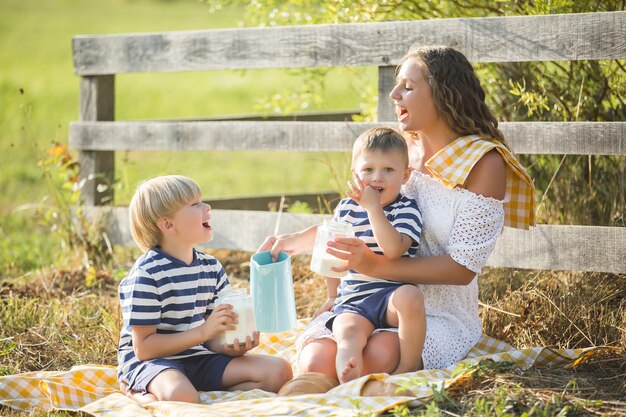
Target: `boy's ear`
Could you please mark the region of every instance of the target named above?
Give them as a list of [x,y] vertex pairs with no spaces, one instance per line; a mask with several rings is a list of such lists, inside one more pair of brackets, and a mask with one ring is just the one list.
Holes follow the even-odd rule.
[[168,218],[164,217],[157,219],[157,225],[161,231],[162,233],[166,233],[173,228],[173,224]]
[[409,167],[405,170],[402,183],[405,184],[409,179],[413,170],[413,168],[411,167]]

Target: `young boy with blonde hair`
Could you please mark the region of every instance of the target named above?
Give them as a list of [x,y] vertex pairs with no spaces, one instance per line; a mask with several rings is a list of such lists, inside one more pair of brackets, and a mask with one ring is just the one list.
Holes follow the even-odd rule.
[[134,398],[143,403],[158,400],[199,402],[198,391],[259,389],[275,392],[292,377],[291,367],[286,360],[264,355],[246,355],[245,353],[259,344],[259,333],[230,345],[220,345],[218,337],[223,331],[236,329],[237,316],[227,304],[215,306],[215,301],[221,291],[230,285],[223,267],[214,257],[197,250],[194,246],[213,240],[213,230],[211,224],[210,206],[201,200],[201,191],[194,181],[184,176],[172,175],[154,178],[139,185],[129,205],[131,232],[136,243],[145,252],[135,263],[129,274],[118,286],[123,319],[118,352],[118,378],[122,387]]

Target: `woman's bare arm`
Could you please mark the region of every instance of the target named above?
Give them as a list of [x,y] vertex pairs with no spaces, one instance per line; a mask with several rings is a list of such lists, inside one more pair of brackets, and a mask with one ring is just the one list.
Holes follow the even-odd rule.
[[[389,279],[418,284],[463,285],[469,284],[476,274],[446,255],[411,258],[402,258],[390,260],[375,254],[359,239],[351,238],[342,238],[329,243],[329,253],[339,258],[348,260],[348,266],[344,269],[353,269],[370,276],[383,276]],[[500,200],[504,199],[506,188],[506,167],[504,161],[498,152],[494,150],[487,153],[474,166],[464,185],[466,189],[480,195]]]
[[500,200],[504,199],[506,191],[506,165],[502,157],[497,150],[491,150],[484,155],[473,167],[464,184],[464,188],[476,194]]
[[327,252],[341,259],[348,260],[348,265],[344,268],[336,268],[337,272],[352,269],[369,276],[383,276],[388,279],[404,282],[418,284],[465,285],[469,284],[475,275],[475,273],[456,262],[448,255],[430,256],[426,257],[389,259],[373,252],[359,238],[338,238],[334,241],[329,242]]

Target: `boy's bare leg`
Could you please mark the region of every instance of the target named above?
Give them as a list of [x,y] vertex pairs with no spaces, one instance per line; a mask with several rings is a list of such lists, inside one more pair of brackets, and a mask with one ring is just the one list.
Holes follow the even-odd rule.
[[153,394],[159,401],[176,401],[194,403],[199,403],[199,394],[187,377],[179,371],[175,369],[166,369],[158,374],[147,386],[148,393]]
[[424,301],[423,295],[417,287],[412,285],[403,285],[393,292],[389,300],[386,315],[386,320],[389,325],[398,327],[398,334],[400,342],[400,360],[398,366],[392,373],[397,374],[419,370],[423,368],[422,355],[426,331],[426,319]]
[[374,328],[372,323],[362,316],[352,313],[340,313],[334,320],[333,325],[333,333],[337,342],[336,368],[338,379],[341,384],[357,378],[361,376],[363,371],[363,350]]
[[225,369],[222,381],[223,386],[229,391],[242,390],[260,389],[265,391],[277,393],[284,384],[292,378],[292,372],[291,365],[285,360],[280,358],[257,354],[251,354],[236,357],[231,360]]

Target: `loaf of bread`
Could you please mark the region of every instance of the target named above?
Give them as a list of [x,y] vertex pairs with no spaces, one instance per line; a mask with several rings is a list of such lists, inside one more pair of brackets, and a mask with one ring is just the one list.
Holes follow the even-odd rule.
[[289,395],[296,395],[309,394],[324,393],[335,387],[339,384],[338,380],[329,377],[321,373],[313,372],[308,372],[300,375],[289,381],[279,390],[278,395],[288,396]]

